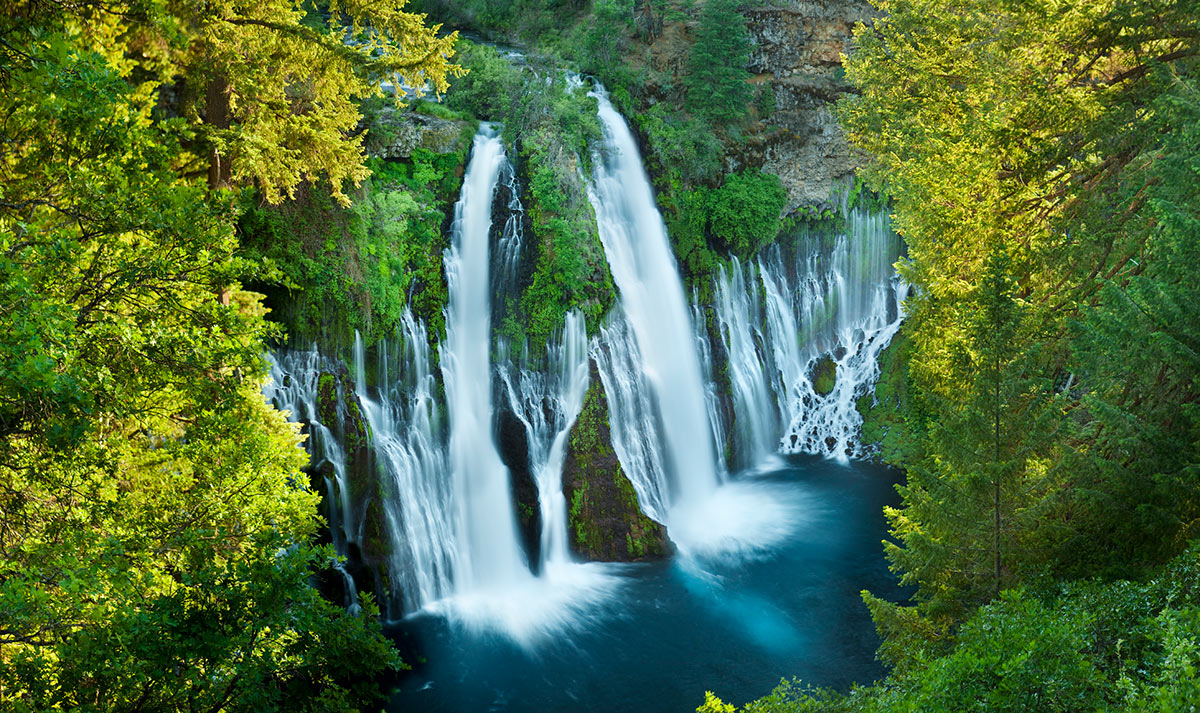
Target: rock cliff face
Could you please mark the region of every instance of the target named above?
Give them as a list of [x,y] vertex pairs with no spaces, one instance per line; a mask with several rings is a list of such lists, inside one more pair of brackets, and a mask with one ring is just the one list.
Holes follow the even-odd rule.
[[875,12],[866,0],[818,1],[791,0],[776,7],[761,7],[745,11],[753,42],[749,70],[756,75],[756,81],[770,88],[776,109],[765,121],[778,129],[766,131],[756,147],[755,163],[780,177],[789,195],[787,213],[806,205],[820,206],[830,202],[835,184],[849,182],[860,160],[841,132],[831,107],[850,87],[843,78],[841,54],[849,51],[852,30],[855,22],[871,20]]
[[[748,68],[760,96],[769,91],[769,101],[756,100],[757,112],[770,107],[770,111],[742,131],[745,142],[731,147],[726,159],[729,172],[753,166],[780,176],[788,193],[785,215],[807,206],[819,208],[831,206],[835,185],[849,183],[861,159],[848,144],[833,113],[833,104],[851,88],[842,75],[841,54],[849,51],[854,24],[878,15],[867,0],[782,0],[743,11],[753,43]],[[660,101],[682,101],[682,79],[687,73],[688,56],[697,25],[698,10],[691,10],[686,21],[667,23],[646,50],[647,62],[659,78],[651,77],[639,90],[650,104]]]

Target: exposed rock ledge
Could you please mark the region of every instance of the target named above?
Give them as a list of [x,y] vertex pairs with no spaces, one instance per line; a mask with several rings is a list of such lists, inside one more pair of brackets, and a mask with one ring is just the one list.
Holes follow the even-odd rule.
[[364,148],[368,156],[384,159],[408,159],[416,149],[423,148],[435,153],[449,153],[455,151],[466,127],[465,122],[443,119],[410,111],[399,110],[392,106],[385,106],[373,115],[366,129]]
[[757,82],[769,83],[775,100],[775,111],[766,120],[777,129],[762,134],[740,159],[747,165],[760,165],[763,170],[780,176],[788,193],[787,213],[806,205],[830,204],[835,185],[848,183],[862,158],[849,146],[832,112],[832,103],[852,88],[844,81],[840,55],[849,51],[853,25],[860,21],[868,21],[878,13],[865,0],[821,1],[794,0],[778,3],[779,7],[760,7],[745,11],[753,42],[749,70],[757,75]]

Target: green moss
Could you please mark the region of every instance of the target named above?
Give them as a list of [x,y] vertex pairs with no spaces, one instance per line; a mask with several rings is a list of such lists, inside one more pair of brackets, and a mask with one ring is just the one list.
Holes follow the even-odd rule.
[[913,348],[912,342],[903,328],[881,354],[879,360],[881,375],[872,394],[861,397],[855,404],[863,418],[862,441],[878,449],[881,460],[897,465],[915,462],[919,455],[925,429],[924,420],[917,410],[911,397],[912,391],[908,368]]
[[836,385],[836,364],[829,355],[825,355],[818,360],[814,368],[813,383],[814,390],[820,395],[825,396],[831,394]]
[[588,495],[589,491],[588,482],[585,478],[573,493],[569,513],[569,523],[574,534],[577,547],[585,551],[589,551],[595,547],[599,539],[594,520],[586,516],[590,510],[588,506]]
[[357,329],[369,343],[394,334],[406,306],[428,323],[431,343],[442,332],[447,293],[442,274],[442,254],[448,243],[442,228],[456,198],[470,142],[466,136],[452,153],[438,154],[418,148],[408,160],[368,160],[373,175],[353,194],[351,207],[338,206],[319,186],[298,188],[295,198],[278,206],[261,205],[252,196],[240,219],[241,245],[249,258],[266,261],[273,269],[259,289],[267,294],[272,318],[282,323],[294,344],[315,341],[333,350],[349,342]]
[[[811,205],[806,205],[799,208],[781,222],[781,232],[790,235],[798,233],[818,233],[832,236],[845,231],[845,218],[840,211],[835,211],[828,207],[822,207]],[[838,200],[836,195],[833,200]]]
[[533,507],[527,503],[518,503],[518,515],[522,525],[528,525],[533,521],[534,515]]
[[318,416],[323,424],[330,428],[337,420],[337,398],[336,377],[328,372],[319,374],[318,380],[317,397]]
[[553,333],[561,328],[568,312],[576,308],[583,313],[590,333],[597,331],[601,318],[614,301],[615,291],[596,227],[595,217],[580,172],[587,169],[591,143],[600,137],[596,103],[581,90],[569,91],[564,84],[554,84],[543,102],[522,107],[520,116],[509,121],[529,126],[520,138],[520,153],[525,179],[525,205],[536,247],[532,276],[523,289],[519,305],[524,334],[534,354],[540,353]]
[[633,486],[624,473],[609,442],[603,435],[607,430],[607,415],[601,399],[601,387],[598,381],[593,381],[571,435],[570,452],[576,463],[576,475],[571,487],[568,517],[575,549],[589,557],[606,559],[620,557],[622,550],[628,559],[665,554],[665,535],[661,526],[642,513]]
[[[388,535],[383,512],[378,498],[372,498],[368,503],[364,515],[362,549],[365,556],[374,559],[384,559],[391,553],[391,541]],[[380,570],[380,574],[386,576],[386,570]],[[380,564],[386,567],[386,562]]]
[[346,428],[344,447],[348,453],[354,453],[362,446],[366,446],[369,442],[369,425],[362,419],[355,399],[349,400],[351,410],[348,415],[351,425]]

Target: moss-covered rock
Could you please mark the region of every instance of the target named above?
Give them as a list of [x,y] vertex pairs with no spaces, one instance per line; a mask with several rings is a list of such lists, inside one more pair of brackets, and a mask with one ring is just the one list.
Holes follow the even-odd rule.
[[527,74],[531,99],[520,105],[520,111],[507,119],[506,126],[519,125],[525,127],[517,138],[522,195],[532,239],[532,269],[520,279],[520,298],[495,327],[515,345],[527,339],[533,355],[541,355],[551,335],[561,328],[566,314],[576,308],[584,315],[589,333],[594,333],[616,295],[583,176],[592,144],[600,135],[596,102],[581,88],[571,89],[561,79],[546,87],[539,75]]
[[879,357],[881,375],[872,394],[865,395],[857,401],[856,406],[863,418],[862,443],[876,453],[879,460],[892,464],[912,463],[918,461],[920,445],[923,441],[923,419],[915,412],[910,395],[911,386],[908,367],[912,352],[912,343],[903,328]]
[[563,487],[568,506],[568,521],[570,544],[573,551],[587,559],[602,561],[630,561],[664,557],[672,552],[665,528],[642,513],[632,485],[624,473],[611,444],[606,398],[594,362],[591,367],[591,383],[583,407],[570,436],[564,469]]
[[385,159],[406,159],[411,157],[417,149],[421,149],[440,154],[456,151],[464,131],[474,123],[466,121],[429,115],[415,111],[400,110],[391,105],[382,105],[372,111],[364,110],[362,126],[365,131],[364,149],[368,156]]
[[[333,495],[335,502],[323,504],[323,512],[343,512],[341,502],[349,502],[349,521],[340,524],[348,529],[347,557],[344,567],[361,591],[374,591],[379,601],[384,601],[388,594],[387,584],[388,579],[387,564],[392,548],[389,526],[383,504],[389,494],[383,491],[371,445],[370,427],[361,411],[353,380],[345,365],[340,365],[336,370],[319,374],[317,386],[317,415],[321,422],[342,445],[345,456],[345,482],[343,487],[334,480],[333,465],[323,460],[314,470],[314,481],[327,477],[334,482]],[[339,591],[342,584],[341,575],[326,574],[331,580],[317,582],[325,593]],[[326,498],[326,490],[322,487],[316,491]],[[326,532],[320,537],[333,541]],[[340,594],[334,597],[335,601],[343,601]]]
[[836,364],[830,355],[823,355],[815,364],[810,375],[811,382],[816,393],[822,396],[830,395],[836,386]]

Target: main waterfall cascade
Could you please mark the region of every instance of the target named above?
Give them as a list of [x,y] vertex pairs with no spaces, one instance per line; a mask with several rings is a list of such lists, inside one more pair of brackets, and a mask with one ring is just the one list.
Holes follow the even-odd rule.
[[510,476],[498,453],[493,435],[493,411],[490,353],[491,340],[488,241],[492,218],[491,201],[504,157],[503,144],[494,131],[484,131],[477,135],[452,224],[452,244],[444,260],[450,301],[446,312],[446,339],[439,351],[450,424],[449,453],[455,506],[453,517],[458,547],[454,577],[457,594],[490,588],[508,588],[531,576],[519,540],[511,498]]
[[[527,346],[515,353],[491,332],[496,305],[521,280],[523,214],[517,177],[496,130],[485,125],[477,134],[455,211],[445,267],[449,289],[445,336],[433,355],[425,325],[406,312],[395,338],[376,343],[371,365],[366,344],[356,336],[351,380],[340,362],[311,351],[285,351],[269,356],[272,379],[265,396],[308,425],[312,469],[323,477],[331,538],[338,551],[368,564],[386,617],[396,619],[418,612],[438,612],[469,627],[501,631],[520,644],[583,621],[623,580],[602,566],[577,563],[569,551],[569,522],[561,477],[569,439],[589,386],[589,362],[594,362],[607,404],[611,444],[645,514],[663,524],[684,558],[749,557],[768,551],[795,531],[798,508],[782,486],[735,474],[769,462],[779,453],[806,452],[839,459],[862,454],[855,400],[868,394],[878,376],[877,357],[899,327],[905,288],[891,268],[901,249],[884,216],[848,210],[843,234],[802,236],[785,249],[773,246],[748,265],[734,260],[715,277],[713,305],[686,295],[633,135],[598,83],[589,94],[597,98],[604,139],[595,156],[588,190],[601,240],[619,293],[617,304],[589,340],[582,315],[572,311],[540,360],[531,360]],[[531,563],[518,531],[511,475],[496,446],[496,407],[509,410],[524,433],[528,469],[538,493],[539,551]],[[833,364],[833,387],[818,389],[815,375],[823,358]],[[347,606],[358,606],[355,580],[343,566]]]
[[794,524],[788,495],[768,485],[743,480],[725,482],[715,442],[707,385],[705,340],[698,337],[663,221],[632,132],[599,83],[588,95],[597,99],[604,140],[593,161],[594,173],[589,189],[600,237],[618,291],[621,316],[602,331],[601,369],[610,398],[610,429],[623,468],[634,484],[644,511],[667,526],[669,535],[684,556],[741,556],[770,549],[790,534]]
[[720,482],[707,419],[702,371],[694,341],[689,309],[661,215],[654,202],[654,196],[631,131],[599,86],[588,95],[597,98],[605,143],[596,157],[589,194],[596,216],[598,230],[620,298],[620,308],[639,348],[641,372],[653,395],[660,417],[657,430],[661,433],[667,490],[671,503],[692,503],[708,497]]

